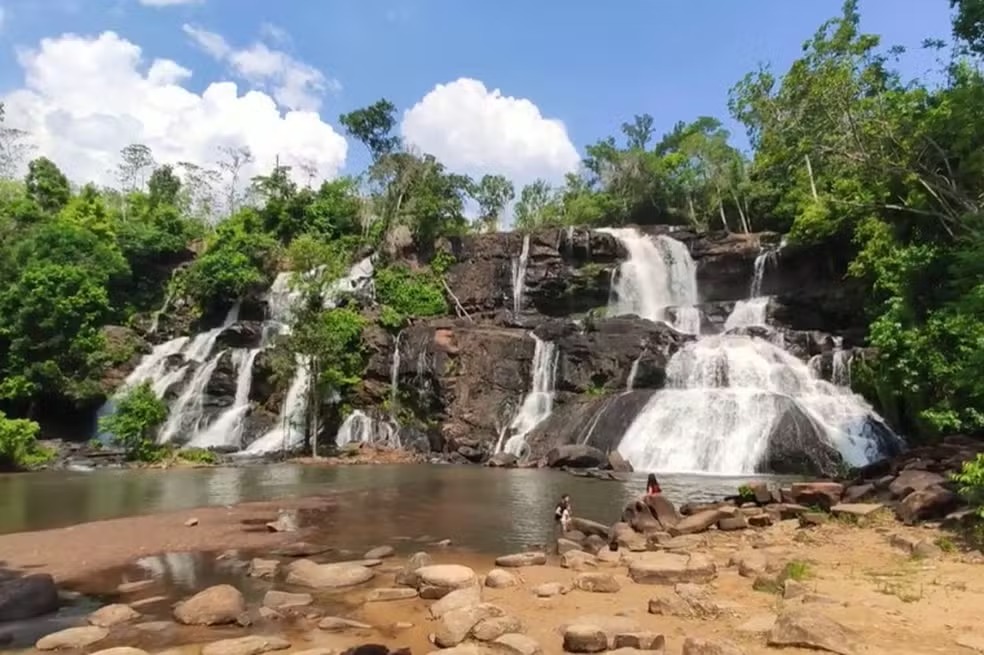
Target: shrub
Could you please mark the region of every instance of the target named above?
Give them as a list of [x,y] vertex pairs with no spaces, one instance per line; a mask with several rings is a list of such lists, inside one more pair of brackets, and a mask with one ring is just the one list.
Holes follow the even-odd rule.
[[984,518],[984,453],[979,453],[974,460],[964,462],[960,473],[954,474],[953,479],[957,484],[959,492],[976,511],[979,517]]
[[36,439],[41,427],[34,421],[23,419],[8,419],[4,413],[0,411],[0,464],[27,469],[42,465],[53,458],[54,452],[38,443]]
[[188,448],[180,450],[177,454],[178,458],[188,463],[197,464],[214,465],[218,463],[218,459],[214,452],[199,448]]
[[129,391],[118,403],[114,413],[100,420],[100,429],[112,435],[115,443],[125,450],[128,459],[143,461],[158,461],[162,455],[162,449],[154,443],[154,432],[167,417],[168,411],[166,404],[156,396],[149,383],[145,382]]
[[429,270],[414,272],[402,266],[394,265],[377,271],[375,279],[377,297],[380,304],[408,317],[426,317],[446,314],[448,310],[440,278]]

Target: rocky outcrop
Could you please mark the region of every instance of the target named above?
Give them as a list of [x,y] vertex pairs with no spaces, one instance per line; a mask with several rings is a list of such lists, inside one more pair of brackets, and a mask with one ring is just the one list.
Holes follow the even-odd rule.
[[649,402],[654,392],[650,390],[639,390],[614,395],[581,397],[563,406],[563,410],[554,412],[526,437],[531,450],[531,459],[535,461],[546,456],[551,449],[564,444],[586,444],[607,453],[615,450],[621,437],[639,412]]

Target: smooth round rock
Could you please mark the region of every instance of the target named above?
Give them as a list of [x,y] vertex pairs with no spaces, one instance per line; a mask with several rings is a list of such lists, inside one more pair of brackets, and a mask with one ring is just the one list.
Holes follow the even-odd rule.
[[608,639],[605,633],[601,628],[591,625],[576,624],[567,627],[563,636],[563,649],[568,652],[575,653],[598,653],[608,650]]

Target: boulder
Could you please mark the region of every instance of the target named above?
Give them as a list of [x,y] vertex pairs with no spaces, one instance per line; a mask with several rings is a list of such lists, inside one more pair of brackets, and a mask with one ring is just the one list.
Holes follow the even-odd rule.
[[598,449],[591,446],[580,444],[572,444],[555,447],[546,454],[547,465],[552,468],[566,467],[573,468],[595,468],[603,466],[607,461],[605,453]]
[[651,552],[633,556],[629,561],[629,575],[633,581],[643,584],[674,584],[684,582],[706,583],[714,579],[717,574],[714,562],[704,555],[695,553],[687,555],[664,552]]
[[831,513],[835,516],[845,516],[857,518],[866,518],[885,507],[878,503],[840,503],[830,508]]
[[949,490],[937,485],[933,485],[907,494],[896,508],[896,512],[900,519],[907,524],[911,525],[920,521],[928,520],[941,519],[960,506],[961,501],[958,495]]
[[432,565],[419,568],[416,572],[418,579],[418,590],[423,598],[438,599],[457,589],[477,585],[477,576],[473,570],[465,566],[453,564],[446,564],[442,565]]
[[597,558],[589,553],[578,550],[573,550],[565,553],[561,556],[561,567],[579,571],[586,569],[597,567]]
[[716,509],[708,509],[697,512],[683,518],[674,525],[669,527],[670,534],[675,536],[691,534],[705,531],[721,519],[727,516],[720,508]]
[[746,486],[751,490],[755,502],[762,505],[772,503],[772,493],[769,488],[767,483],[763,481],[753,481],[746,484]]
[[596,653],[606,651],[608,647],[608,638],[605,632],[598,626],[587,624],[575,624],[567,627],[563,634],[563,651],[574,653]]
[[513,468],[517,466],[518,462],[518,457],[511,453],[501,452],[492,455],[486,463],[486,466],[500,468]]
[[684,642],[682,651],[682,655],[745,655],[745,653],[738,645],[733,642],[725,640],[709,640],[700,638],[688,637]]
[[313,603],[313,598],[310,594],[304,593],[293,593],[275,590],[268,590],[265,595],[262,602],[262,606],[274,610],[282,610],[296,608],[307,607]]
[[332,616],[321,619],[318,624],[318,629],[330,632],[339,632],[349,630],[363,631],[372,629],[371,625],[356,621],[339,617]]
[[299,528],[298,513],[294,510],[279,510],[278,517],[275,521],[270,522],[266,524],[267,529],[272,532],[296,532]]
[[404,587],[398,587],[396,588],[382,588],[372,589],[367,595],[366,602],[384,602],[406,600],[415,598],[419,595],[416,589]]
[[617,472],[630,473],[634,471],[632,464],[625,459],[618,451],[613,451],[608,454],[608,467],[613,471]]
[[[615,524],[612,529],[616,534],[630,532],[642,534],[664,530],[663,526],[653,513],[649,506],[644,502],[637,500],[630,503],[624,508],[620,522]],[[624,530],[628,527],[628,531]]]
[[13,621],[37,617],[57,610],[59,606],[58,590],[52,577],[46,574],[34,574],[2,581],[0,581],[0,622]]
[[664,529],[668,529],[676,525],[680,520],[680,515],[673,503],[663,494],[657,494],[655,495],[647,495],[643,502],[649,507],[651,512],[658,520]]
[[735,516],[723,518],[718,521],[717,526],[720,531],[734,531],[747,529],[749,525],[746,518],[742,513]]
[[904,470],[889,484],[888,489],[892,496],[897,499],[903,498],[916,491],[921,491],[930,487],[940,485],[947,481],[942,475],[928,471],[911,469],[909,470]]
[[625,648],[646,651],[657,651],[662,652],[665,647],[665,639],[662,634],[651,632],[626,632],[615,635],[614,642],[614,649],[620,649]]
[[516,633],[504,634],[493,642],[496,647],[505,648],[507,655],[542,655],[542,649],[539,643],[535,640],[525,635]]
[[581,551],[583,549],[580,543],[563,538],[559,538],[557,541],[557,553],[561,555],[571,551]]
[[688,583],[676,584],[672,593],[664,592],[650,599],[648,606],[649,613],[666,616],[674,616],[682,618],[711,619],[719,617],[723,612],[721,608],[711,597],[710,593],[705,587]]
[[845,503],[856,503],[874,494],[875,490],[874,484],[868,483],[854,485],[846,488],[842,500]]
[[740,576],[748,578],[754,578],[766,571],[768,567],[768,561],[766,555],[760,550],[751,549],[736,552],[732,555],[729,561],[729,565],[737,566]]
[[498,617],[493,617],[481,620],[473,627],[471,635],[475,640],[486,642],[493,641],[506,634],[519,633],[524,630],[524,625],[519,619],[513,616],[502,616]]
[[610,530],[609,526],[595,521],[578,517],[572,518],[572,525],[574,529],[590,537],[595,536],[599,537],[607,542]]
[[795,647],[826,651],[842,655],[853,655],[856,651],[853,641],[846,628],[835,621],[819,613],[814,609],[786,610],[780,614],[769,635],[768,645],[779,647]]
[[433,561],[430,555],[425,552],[417,552],[409,558],[401,571],[396,574],[395,582],[400,585],[414,587],[418,586],[419,581],[416,571],[423,567],[432,565]]
[[844,485],[834,482],[805,482],[803,483],[795,483],[791,486],[790,493],[794,503],[808,507],[817,506],[826,511],[835,505],[839,504],[844,493]]
[[434,618],[440,618],[445,614],[450,611],[476,605],[481,603],[481,588],[473,585],[465,588],[454,590],[432,604],[429,609],[430,615]]
[[89,615],[87,619],[90,624],[95,626],[108,628],[138,619],[142,615],[129,606],[124,604],[111,604],[103,607]]
[[241,592],[231,585],[219,585],[208,588],[177,605],[173,613],[176,620],[180,623],[187,625],[217,625],[235,623],[246,610],[245,600]]
[[452,610],[443,615],[435,632],[434,643],[442,648],[450,648],[456,646],[466,639],[474,627],[480,622],[489,618],[501,617],[505,614],[499,607],[486,603]]
[[509,555],[501,556],[495,560],[495,566],[505,568],[516,568],[520,567],[546,565],[546,555],[542,552],[531,551],[529,552],[518,553]]
[[387,546],[379,546],[368,551],[364,554],[363,558],[367,560],[382,559],[392,557],[395,555],[395,549],[391,546],[385,545]]
[[250,635],[245,637],[222,640],[205,645],[201,651],[201,655],[260,655],[267,652],[290,649],[291,643],[282,638],[273,636]]
[[510,572],[499,569],[493,569],[485,576],[485,586],[491,588],[506,588],[514,586],[518,584],[516,577]]
[[558,582],[547,582],[534,587],[532,591],[538,598],[548,598],[569,593],[571,589],[570,585]]
[[579,574],[575,579],[573,585],[577,589],[583,591],[597,593],[617,593],[621,589],[620,585],[613,575],[607,573],[593,572]]
[[310,560],[301,559],[288,565],[286,583],[316,589],[328,589],[350,587],[364,583],[372,579],[374,575],[372,569],[361,565],[344,563],[338,564],[318,564]]
[[39,650],[45,651],[50,650],[61,650],[66,649],[81,650],[104,639],[110,634],[106,628],[95,626],[86,627],[77,627],[65,629],[43,637],[36,642],[35,647]]

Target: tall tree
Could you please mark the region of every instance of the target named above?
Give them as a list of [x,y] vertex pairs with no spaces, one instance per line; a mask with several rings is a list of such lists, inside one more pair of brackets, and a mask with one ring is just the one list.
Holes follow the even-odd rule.
[[69,182],[65,176],[51,160],[41,157],[30,162],[25,183],[28,194],[38,205],[42,210],[50,214],[56,213],[68,204],[71,194]]
[[478,222],[484,232],[494,232],[499,229],[500,219],[506,207],[515,198],[515,191],[512,183],[501,175],[484,175],[478,183],[473,186],[471,193],[479,207],[479,213]]
[[393,103],[385,99],[381,99],[371,105],[340,116],[339,120],[350,136],[362,142],[369,150],[374,160],[378,160],[384,156],[392,153],[399,148],[401,141],[399,137],[392,134],[396,121],[395,114],[396,108]]
[[120,156],[121,160],[117,168],[117,177],[124,192],[131,192],[143,188],[146,182],[146,171],[154,167],[153,153],[149,147],[143,144],[131,144],[122,149]]
[[252,151],[246,146],[223,146],[219,148],[221,157],[218,162],[218,168],[225,177],[225,197],[226,211],[228,215],[234,214],[241,206],[244,195],[242,180],[243,171],[255,161]]
[[18,174],[18,170],[34,147],[27,139],[29,134],[25,131],[11,127],[5,124],[5,109],[3,103],[0,103],[0,179],[12,179]]

